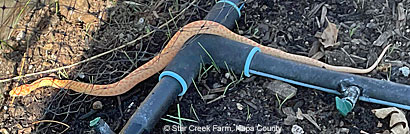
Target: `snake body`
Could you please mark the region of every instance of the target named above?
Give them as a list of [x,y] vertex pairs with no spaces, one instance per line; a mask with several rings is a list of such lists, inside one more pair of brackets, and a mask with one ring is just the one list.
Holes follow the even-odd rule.
[[62,80],[51,77],[40,78],[32,83],[19,86],[12,89],[9,94],[12,96],[23,96],[27,95],[34,90],[41,87],[51,87],[69,89],[86,94],[98,96],[113,96],[122,94],[128,91],[139,83],[165,68],[186,42],[188,40],[192,37],[199,34],[211,34],[220,36],[243,43],[261,48],[261,52],[277,57],[302,63],[335,71],[351,73],[367,73],[373,70],[381,60],[388,49],[390,45],[385,48],[372,66],[366,69],[360,69],[348,67],[330,65],[320,61],[304,56],[292,54],[273,48],[264,46],[254,41],[239,35],[231,31],[219,23],[205,20],[201,20],[199,21],[191,22],[178,30],[159,54],[152,59],[135,70],[119,81],[111,84],[103,85],[99,85],[69,80]]

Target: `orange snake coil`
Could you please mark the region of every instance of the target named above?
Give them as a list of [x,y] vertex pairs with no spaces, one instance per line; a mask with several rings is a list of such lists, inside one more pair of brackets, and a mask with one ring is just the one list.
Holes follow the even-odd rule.
[[130,90],[137,84],[165,68],[168,64],[178,52],[188,39],[199,34],[211,34],[220,36],[243,43],[261,48],[261,52],[277,57],[314,66],[321,67],[330,70],[351,73],[367,73],[373,70],[379,63],[390,46],[391,45],[386,46],[378,58],[372,66],[366,69],[360,69],[348,67],[330,65],[320,61],[303,56],[287,53],[283,51],[258,44],[254,41],[239,35],[231,31],[219,23],[205,20],[200,20],[188,24],[175,33],[171,39],[160,53],[152,59],[129,74],[121,80],[111,84],[103,85],[99,85],[68,80],[61,80],[50,77],[45,77],[37,80],[32,83],[19,86],[14,88],[10,91],[9,95],[14,96],[23,96],[27,95],[32,91],[38,88],[49,86],[57,88],[62,88],[74,90],[74,91],[91,95],[100,96],[113,96],[122,94]]

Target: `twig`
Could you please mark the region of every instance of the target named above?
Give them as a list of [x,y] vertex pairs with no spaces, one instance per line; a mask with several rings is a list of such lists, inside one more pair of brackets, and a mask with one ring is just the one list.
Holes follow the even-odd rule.
[[66,126],[67,128],[60,133],[63,133],[69,129],[70,127],[70,126],[62,122],[51,120],[40,120],[42,121],[37,121],[32,123],[33,125],[36,124],[44,122],[58,123],[59,124]]
[[340,49],[348,56],[348,57],[352,63],[356,66],[357,64],[356,63],[352,58],[348,52],[343,48]]
[[[97,58],[105,55],[112,52],[133,44],[137,41],[138,41],[146,37],[147,37],[157,31],[157,29],[154,30],[144,35],[139,37],[136,39],[129,42],[118,47],[107,51],[94,56],[76,63],[69,65],[61,67],[48,70],[34,73],[28,74],[21,76],[17,76],[12,78],[4,79],[0,80],[0,84],[1,83],[5,82],[22,78],[37,75],[47,73],[55,72],[59,70],[70,68],[78,65],[84,63],[88,62]],[[178,14],[173,18],[169,20],[165,23],[158,27],[159,30],[165,26],[166,26],[176,18],[183,14],[186,10],[192,6],[198,0],[193,0],[191,3]]]

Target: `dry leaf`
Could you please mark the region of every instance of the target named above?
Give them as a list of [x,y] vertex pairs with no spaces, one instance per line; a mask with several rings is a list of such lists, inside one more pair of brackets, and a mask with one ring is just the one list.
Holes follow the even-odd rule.
[[388,116],[391,115],[390,123],[391,131],[394,134],[405,134],[409,133],[409,128],[408,123],[405,116],[403,112],[395,107],[391,107],[389,108],[373,109],[372,111],[376,116],[377,117],[383,119]]
[[326,28],[323,32],[321,36],[321,40],[319,40],[324,46],[326,48],[331,46],[335,46],[339,44],[338,42],[337,44],[338,29],[334,23],[331,23],[326,17],[327,23],[328,21],[328,26]]
[[311,123],[319,130],[321,130],[321,129],[315,120],[308,114],[303,114],[301,115],[305,118]]

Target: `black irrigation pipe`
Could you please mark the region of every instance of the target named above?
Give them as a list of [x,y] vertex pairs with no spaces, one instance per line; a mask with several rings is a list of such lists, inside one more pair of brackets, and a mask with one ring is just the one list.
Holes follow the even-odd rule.
[[[191,39],[164,70],[161,74],[159,82],[128,121],[120,133],[130,134],[151,132],[156,123],[178,96],[182,96],[192,82],[197,76],[202,62],[209,64],[212,62],[221,68],[226,69],[225,63],[237,74],[243,73],[248,77],[252,74],[268,77],[311,88],[339,95],[343,94],[344,88],[353,86],[360,90],[356,95],[359,100],[375,103],[393,106],[410,110],[410,86],[351,74],[332,71],[299,63],[278,58],[268,55],[259,52],[259,48],[213,35],[202,35],[197,38]],[[206,19],[218,22],[229,28],[233,27],[240,15],[239,9],[236,5],[240,2],[233,0],[231,1],[223,0],[217,3],[207,15]],[[353,103],[350,108],[354,106],[355,100],[351,100],[347,99],[349,103]],[[345,97],[353,94],[349,92]]]

